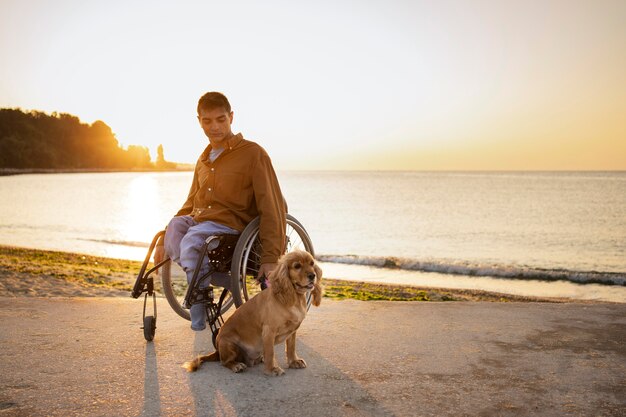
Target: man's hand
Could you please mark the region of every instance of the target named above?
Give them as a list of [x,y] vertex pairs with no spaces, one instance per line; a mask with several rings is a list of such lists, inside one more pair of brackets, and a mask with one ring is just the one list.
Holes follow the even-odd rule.
[[277,268],[277,263],[263,263],[265,264],[261,264],[261,266],[258,272],[257,276],[257,280],[260,280],[265,274],[265,277],[269,278],[269,276],[273,270]]

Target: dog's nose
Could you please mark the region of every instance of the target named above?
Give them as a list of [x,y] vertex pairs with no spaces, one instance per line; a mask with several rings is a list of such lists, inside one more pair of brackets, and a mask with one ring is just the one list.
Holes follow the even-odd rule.
[[308,276],[309,281],[313,282],[314,281],[316,277],[315,273],[310,272],[310,273],[307,274],[307,278]]

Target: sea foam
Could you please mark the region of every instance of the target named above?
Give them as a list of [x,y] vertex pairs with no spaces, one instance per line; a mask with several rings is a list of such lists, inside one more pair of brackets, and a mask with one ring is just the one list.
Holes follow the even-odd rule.
[[316,255],[317,259],[322,262],[369,266],[380,268],[389,268],[413,271],[429,272],[456,275],[518,279],[553,281],[562,280],[586,284],[593,283],[626,286],[626,273],[591,271],[578,271],[562,269],[548,269],[532,267],[521,265],[503,265],[471,262],[456,260],[423,260],[404,258],[348,255]]

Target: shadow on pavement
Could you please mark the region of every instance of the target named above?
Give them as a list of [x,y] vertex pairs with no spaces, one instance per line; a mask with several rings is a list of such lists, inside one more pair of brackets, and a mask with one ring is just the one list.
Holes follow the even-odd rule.
[[[286,359],[284,353],[284,344],[277,345],[275,349],[279,363],[286,371],[285,375],[278,377],[269,377],[264,374],[262,364],[249,368],[244,373],[236,374],[216,362],[204,363],[197,372],[188,374],[190,388],[194,399],[195,415],[244,416],[274,416],[278,415],[319,416],[331,415],[388,416],[394,415],[376,401],[368,392],[314,350],[302,343],[298,343],[298,353],[308,364],[307,369],[286,369]],[[194,341],[194,354],[213,350],[208,332],[196,333]]]
[[144,402],[141,416],[150,416],[161,415],[160,393],[156,351],[154,343],[146,343],[145,356],[144,387]]

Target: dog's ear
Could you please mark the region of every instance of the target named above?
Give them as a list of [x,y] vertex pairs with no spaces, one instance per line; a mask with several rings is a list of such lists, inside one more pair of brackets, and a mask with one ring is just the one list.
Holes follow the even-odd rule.
[[320,305],[323,294],[323,288],[321,284],[322,272],[321,268],[315,263],[314,268],[316,275],[316,279],[312,293],[313,299],[312,301],[313,305],[318,306]]
[[273,293],[279,300],[283,304],[288,305],[293,304],[296,295],[289,274],[288,263],[286,259],[280,259],[277,267],[270,276],[270,288],[272,289]]

